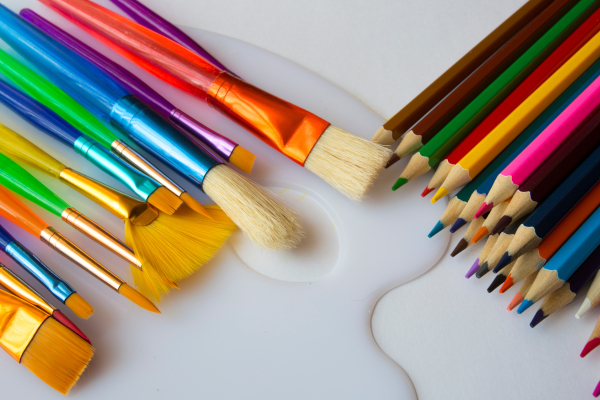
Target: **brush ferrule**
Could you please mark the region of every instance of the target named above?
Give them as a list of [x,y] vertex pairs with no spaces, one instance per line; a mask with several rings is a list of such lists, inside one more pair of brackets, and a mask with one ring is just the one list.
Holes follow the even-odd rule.
[[49,303],[37,292],[6,267],[0,263],[0,284],[9,291],[9,292],[35,306],[45,312],[51,315],[54,312],[55,308]]
[[91,274],[116,291],[118,291],[119,287],[125,282],[111,272],[90,256],[51,227],[47,227],[40,233],[40,239],[50,247]]
[[25,248],[19,242],[15,241],[6,246],[5,251],[11,258],[32,275],[41,283],[60,301],[64,303],[69,296],[76,291],[53,272],[34,255]]
[[146,201],[150,195],[156,191],[160,186],[157,182],[133,168],[111,153],[102,147],[96,142],[89,138],[83,135],[78,138],[74,144],[74,148],[76,152],[82,155],[88,160],[132,190],[136,195]]
[[111,125],[125,133],[133,140],[148,151],[178,171],[195,184],[201,186],[205,176],[211,168],[220,164],[220,161],[214,158],[192,141],[178,128],[162,116],[133,95],[121,97],[115,104],[110,113]]
[[221,73],[210,87],[207,94],[208,103],[225,115],[234,120],[267,144],[284,154],[297,163],[303,166],[310,152],[330,123],[307,111],[257,88],[228,73]]
[[136,258],[132,249],[127,246],[116,237],[78,211],[72,208],[67,208],[61,216],[64,221],[109,250],[118,256],[141,270],[142,266],[141,262]]
[[19,363],[25,351],[36,334],[41,325],[50,315],[25,301],[5,291],[0,291],[0,346]]

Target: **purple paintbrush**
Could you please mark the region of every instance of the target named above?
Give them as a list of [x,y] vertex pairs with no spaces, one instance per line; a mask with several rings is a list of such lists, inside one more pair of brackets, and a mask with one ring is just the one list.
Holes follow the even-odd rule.
[[137,77],[127,70],[73,37],[29,9],[22,9],[20,16],[59,42],[94,64],[154,108],[161,114],[177,125],[195,143],[209,152],[204,145],[208,147],[233,165],[245,172],[250,173],[255,159],[254,155],[236,143],[205,126],[177,108]]

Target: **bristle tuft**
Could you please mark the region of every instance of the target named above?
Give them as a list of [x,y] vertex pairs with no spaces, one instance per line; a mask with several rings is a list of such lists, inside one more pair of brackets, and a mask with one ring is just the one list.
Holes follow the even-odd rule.
[[193,197],[188,193],[187,192],[183,192],[180,197],[184,204],[185,204],[190,208],[196,212],[208,218],[211,218],[209,213],[206,210],[202,204],[200,203]]
[[297,215],[293,211],[276,201],[273,194],[243,177],[223,164],[212,168],[203,181],[203,189],[223,210],[243,232],[247,234],[252,241],[259,246],[268,250],[277,250],[290,249],[296,247],[305,235]]
[[162,186],[158,188],[148,197],[147,202],[163,212],[170,215],[174,213],[183,203],[181,199],[165,187]]
[[61,393],[66,395],[82,374],[93,356],[94,351],[91,345],[69,329],[57,321],[52,317],[48,317],[40,327],[21,358],[21,363],[39,378],[53,388]]
[[330,125],[321,136],[310,153],[304,165],[307,169],[314,173],[346,196],[356,201],[362,200],[369,189],[385,166],[392,153],[389,149],[350,134],[336,127]]
[[117,292],[139,306],[149,311],[154,312],[159,314],[161,313],[157,307],[149,300],[136,290],[127,284],[123,283]]
[[236,167],[248,174],[250,174],[252,170],[255,160],[256,156],[241,146],[237,145],[234,149],[232,153],[229,158],[229,162]]
[[94,310],[92,306],[84,299],[77,293],[73,293],[66,299],[65,304],[68,307],[80,318],[85,319],[89,318],[93,314]]

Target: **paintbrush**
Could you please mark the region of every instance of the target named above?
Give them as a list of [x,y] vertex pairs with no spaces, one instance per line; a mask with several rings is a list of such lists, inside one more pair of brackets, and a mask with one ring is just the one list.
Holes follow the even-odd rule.
[[246,173],[251,173],[255,158],[253,154],[235,142],[205,126],[177,108],[140,79],[124,68],[44,19],[29,9],[22,9],[19,14],[25,19],[68,48],[97,66],[130,91],[151,106],[164,117],[170,120],[184,131],[191,140],[195,142],[206,150],[205,146],[209,148],[222,158]]
[[65,315],[46,300],[36,291],[10,270],[0,263],[0,284],[9,292],[23,300],[33,305],[52,316],[59,322],[74,332],[86,341],[91,344],[91,342],[87,336]]
[[133,248],[136,259],[142,260],[144,274],[140,273],[138,268],[130,267],[137,288],[148,297],[159,300],[161,295],[168,292],[169,282],[176,282],[189,276],[209,260],[220,248],[235,229],[235,225],[217,206],[207,206],[211,219],[206,218],[191,211],[187,206],[182,206],[174,215],[161,214],[149,204],[134,199],[72,170],[15,132],[5,129],[5,133],[0,136],[0,152],[12,158],[26,163],[69,185],[101,205],[126,222],[126,241]]
[[[135,257],[132,250],[107,231],[78,211],[71,207],[47,188],[40,182],[4,154],[0,154],[0,184],[60,217],[67,223],[125,259],[135,261],[141,268],[141,263]],[[101,264],[92,258],[51,227],[47,225],[41,230],[29,232],[39,237],[42,241],[117,292],[140,306],[152,312],[161,313],[158,309],[146,298]],[[31,210],[21,208],[19,211],[26,212]],[[0,125],[0,129],[9,130]],[[5,138],[4,132],[0,137]]]
[[[339,191],[354,200],[361,200],[385,165],[392,152],[379,145],[352,135],[309,112],[274,96],[226,72],[184,47],[126,18],[88,1],[74,1],[50,0],[43,2],[73,21],[109,46],[148,71],[171,84],[203,100],[274,148],[317,175]],[[114,117],[137,107],[122,99],[117,105],[120,112],[113,111]]]
[[94,309],[66,282],[49,268],[38,258],[20,243],[13,238],[10,233],[0,226],[0,249],[37,280],[57,299],[71,309],[78,317],[86,319],[93,315]]
[[[275,250],[295,247],[304,236],[297,215],[270,197],[269,192],[241,176],[196,146],[178,129],[95,66],[44,34],[1,5],[0,14],[3,23],[0,27],[0,36],[14,48],[43,69],[44,74],[62,89],[99,118],[103,119],[124,132],[150,152],[176,169],[213,199],[223,210],[250,238],[253,242],[266,249]],[[111,145],[116,155],[122,155],[128,151],[118,140]]]
[[4,291],[0,291],[0,346],[11,356],[48,385],[63,394],[67,394],[83,372],[92,358],[94,350],[90,344],[59,322],[46,312],[11,294]]

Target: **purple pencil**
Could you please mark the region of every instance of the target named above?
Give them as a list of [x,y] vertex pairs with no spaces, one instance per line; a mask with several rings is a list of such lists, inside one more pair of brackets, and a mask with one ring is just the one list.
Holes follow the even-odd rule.
[[170,120],[176,125],[195,143],[210,154],[214,156],[206,147],[212,150],[221,157],[246,173],[250,173],[255,159],[253,154],[235,142],[212,130],[177,108],[137,77],[127,70],[73,37],[34,12],[29,9],[22,9],[20,14],[23,18],[56,40],[97,66],[108,74],[115,80],[124,86],[154,108],[161,114]]

